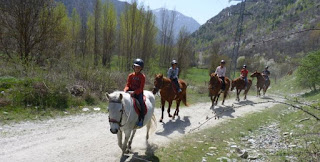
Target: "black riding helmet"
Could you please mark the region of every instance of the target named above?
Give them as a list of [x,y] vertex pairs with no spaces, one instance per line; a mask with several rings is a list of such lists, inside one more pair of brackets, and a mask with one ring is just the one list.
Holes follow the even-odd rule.
[[265,66],[265,69],[268,69],[269,67],[270,66]]
[[226,63],[225,60],[221,60],[221,62],[219,63],[225,64]]
[[179,64],[178,63],[176,60],[172,60],[171,65],[175,64]]
[[244,68],[248,67],[244,64],[243,67]]
[[133,69],[134,67],[135,66],[140,66],[143,70],[144,66],[144,63],[142,59],[138,58],[134,60],[133,65]]

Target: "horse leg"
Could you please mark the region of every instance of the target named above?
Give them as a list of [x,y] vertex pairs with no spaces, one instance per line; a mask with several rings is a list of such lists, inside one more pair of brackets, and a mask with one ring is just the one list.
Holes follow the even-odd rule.
[[210,96],[211,102],[212,102],[212,106],[210,107],[214,108],[214,103],[213,96]]
[[136,132],[136,130],[133,130],[128,144],[128,150],[131,150],[131,146],[133,138]]
[[168,111],[168,116],[171,117],[173,116],[170,114],[170,110],[172,103],[172,101],[169,101],[171,102],[167,102],[169,103],[167,113]]
[[241,89],[238,90],[237,88],[237,101],[241,101],[240,100],[239,96],[241,92]]
[[223,95],[224,93],[223,98],[222,105],[224,105],[225,99],[227,96],[227,94],[225,90],[224,92]]
[[178,116],[179,110],[179,106],[181,101],[179,100],[177,100],[176,103],[176,109],[174,115],[173,116],[173,120],[176,114],[177,117]]
[[126,151],[127,147],[128,141],[131,134],[131,130],[126,130],[128,131],[124,131],[125,137],[124,143],[122,145],[122,154],[126,153],[127,152],[128,153],[127,149]]
[[120,129],[117,134],[118,141],[118,145],[122,150],[122,132]]
[[165,100],[163,99],[161,99],[161,106],[162,112],[160,120],[161,123],[163,119],[164,110],[165,104]]
[[216,101],[216,106],[218,104],[218,100],[220,96],[221,93],[220,92],[217,96]]

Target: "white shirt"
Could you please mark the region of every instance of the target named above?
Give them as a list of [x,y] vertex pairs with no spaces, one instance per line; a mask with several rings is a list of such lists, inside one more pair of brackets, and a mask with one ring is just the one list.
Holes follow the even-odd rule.
[[225,65],[223,68],[220,66],[219,65],[216,69],[215,73],[219,76],[217,77],[225,77],[226,69]]

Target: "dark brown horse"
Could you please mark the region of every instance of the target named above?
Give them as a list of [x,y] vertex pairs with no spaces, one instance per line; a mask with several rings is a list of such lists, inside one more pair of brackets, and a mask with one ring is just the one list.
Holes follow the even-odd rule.
[[244,90],[244,100],[246,100],[246,97],[249,90],[252,84],[252,82],[249,78],[248,81],[246,90],[245,88],[245,81],[242,77],[238,77],[240,78],[236,78],[235,80],[232,80],[231,89],[232,92],[234,88],[236,88],[237,96],[236,100],[239,101],[240,101],[240,100],[239,96],[242,90]]
[[226,90],[222,91],[222,80],[218,77],[216,73],[212,73],[210,76],[209,87],[209,96],[212,102],[212,109],[214,106],[214,104],[217,105],[218,100],[221,93],[223,93],[224,94],[222,104],[223,106],[226,97],[227,97],[230,86],[230,81],[226,76],[225,79],[225,89]]
[[264,96],[270,84],[270,80],[266,81],[266,78],[260,73],[256,71],[254,73],[249,76],[253,77],[257,77],[257,85],[256,83],[257,89],[257,96],[258,96],[262,95],[260,93],[261,89],[263,89],[263,94]]
[[[161,117],[160,122],[162,122],[165,103],[167,101],[169,104],[167,112],[168,112],[168,116],[173,118],[173,120],[176,115],[178,116],[179,111],[179,107],[181,100],[184,104],[184,105],[188,106],[186,96],[186,91],[187,87],[186,83],[182,80],[179,79],[179,84],[182,91],[183,92],[181,92],[177,94],[175,88],[171,82],[171,80],[165,77],[164,78],[162,74],[157,74],[155,77],[154,83],[153,94],[155,94],[160,90],[161,101],[162,113]],[[173,116],[170,114],[170,110],[173,100],[176,100],[176,108],[175,112]]]

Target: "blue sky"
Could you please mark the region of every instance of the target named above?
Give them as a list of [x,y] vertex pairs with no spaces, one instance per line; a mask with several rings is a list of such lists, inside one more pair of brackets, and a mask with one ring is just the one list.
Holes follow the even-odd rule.
[[[193,18],[197,21],[202,25],[203,24],[208,20],[216,15],[223,9],[229,6],[239,3],[239,1],[231,1],[229,4],[229,0],[138,0],[139,3],[143,3],[145,7],[146,6],[149,6],[151,10],[164,7],[171,10],[175,10],[180,12],[185,15]],[[122,1],[126,1],[130,3],[133,0],[119,0]]]

